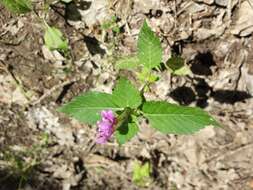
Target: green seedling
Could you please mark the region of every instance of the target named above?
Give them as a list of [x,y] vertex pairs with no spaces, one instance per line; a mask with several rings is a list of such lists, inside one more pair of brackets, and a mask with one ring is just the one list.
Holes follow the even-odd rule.
[[151,169],[150,164],[147,162],[144,164],[143,165],[138,162],[135,162],[134,165],[133,170],[133,174],[132,179],[135,184],[142,187],[149,186],[149,185],[151,182],[151,176],[150,178]]
[[7,168],[9,172],[9,174],[0,180],[0,183],[3,182],[12,176],[18,178],[19,180],[18,189],[20,189],[32,176],[34,170],[36,166],[40,165],[41,155],[43,151],[47,146],[49,141],[48,139],[48,135],[44,134],[39,144],[33,145],[32,147],[23,149],[24,150],[14,150],[10,149],[3,151],[2,156],[3,154],[3,156],[2,160],[7,163]]
[[53,50],[58,50],[65,53],[68,51],[68,41],[65,39],[64,39],[63,35],[60,30],[54,27],[51,27],[46,24],[46,29],[44,37],[45,45],[46,45],[48,49]]
[[191,70],[190,69],[187,65],[184,64],[184,59],[181,57],[177,55],[173,55],[172,53],[172,56],[167,62],[165,65],[166,67],[172,74],[180,76],[183,76],[192,74]]
[[120,28],[117,23],[117,18],[116,16],[112,16],[110,20],[105,21],[101,26],[101,29],[107,31],[111,30],[112,31],[116,33],[119,33],[120,32]]

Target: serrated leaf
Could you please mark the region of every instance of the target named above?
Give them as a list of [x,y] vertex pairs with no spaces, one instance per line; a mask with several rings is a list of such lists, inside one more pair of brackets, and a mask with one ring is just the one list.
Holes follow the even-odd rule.
[[160,101],[155,102],[154,100],[150,102],[145,102],[143,106],[142,111],[144,112],[144,116],[149,120],[151,127],[155,128],[160,131],[164,133],[179,134],[191,134],[209,125],[212,125],[218,128],[219,124],[215,120],[204,111],[199,108],[188,107],[180,106]]
[[152,83],[158,80],[159,78],[160,77],[150,71],[149,69],[145,68],[144,67],[140,73],[137,73],[137,76],[139,80],[145,83],[145,82]]
[[184,65],[184,59],[182,57],[178,56],[174,56],[170,58],[167,62],[167,66],[168,66],[171,73],[175,75],[183,76],[188,75],[192,73],[190,69],[187,65]]
[[142,102],[142,99],[139,91],[132,85],[130,81],[124,78],[122,78],[118,80],[114,90],[113,91],[113,96],[115,101],[118,106],[123,107],[137,108]]
[[15,13],[26,13],[31,11],[32,9],[32,4],[30,0],[1,0],[0,3],[4,5],[7,9]]
[[47,26],[46,31],[44,37],[45,45],[49,48],[47,49],[54,50],[60,50],[66,52],[68,49],[68,42],[63,37],[63,35],[60,30],[54,27]]
[[143,64],[143,66],[149,69],[151,69],[157,66],[159,66],[162,60],[162,51],[161,44],[159,39],[154,33],[145,21],[140,32],[138,40],[138,57],[141,64]]
[[95,92],[89,92],[75,98],[70,102],[60,108],[59,111],[65,113],[70,116],[82,122],[84,122],[90,124],[95,124],[100,118],[100,112],[103,110],[110,110],[114,111],[121,110],[124,108],[115,104],[115,102],[113,98],[113,95],[105,93]]
[[135,136],[138,131],[138,127],[135,122],[134,124],[133,122],[131,123],[125,122],[120,126],[118,127],[115,133],[116,133],[116,138],[119,144],[121,145],[125,143]]
[[132,70],[138,67],[139,65],[140,67],[140,63],[139,60],[137,56],[127,56],[122,58],[121,58],[118,60],[117,61],[115,67],[118,70],[123,69],[128,70]]
[[114,111],[121,110],[125,109],[126,107],[137,108],[141,104],[142,100],[138,90],[127,80],[122,78],[118,81],[112,95],[111,94],[96,92],[89,92],[75,98],[70,102],[60,108],[59,111],[63,112],[72,117],[73,117],[82,122],[85,122],[89,124],[95,124],[100,118],[100,112],[103,110],[110,110]]

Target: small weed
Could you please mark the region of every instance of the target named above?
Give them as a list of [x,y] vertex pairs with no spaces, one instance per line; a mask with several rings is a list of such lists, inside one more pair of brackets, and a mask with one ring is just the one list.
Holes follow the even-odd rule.
[[132,179],[135,184],[142,187],[148,186],[151,182],[151,178],[150,175],[151,171],[151,167],[149,163],[147,162],[144,164],[143,165],[136,161],[134,164],[133,173]]
[[[118,64],[118,69],[126,69],[131,70],[137,69],[137,77],[143,86],[139,88],[126,78],[122,77],[117,81],[111,94],[102,92],[97,92],[93,91],[87,92],[75,98],[70,102],[58,110],[80,121],[93,125],[97,123],[98,127],[97,143],[103,144],[109,140],[114,133],[119,144],[123,144],[135,136],[138,132],[139,124],[138,120],[144,117],[149,121],[150,126],[165,134],[192,134],[209,125],[220,126],[215,120],[204,111],[198,108],[180,106],[163,101],[149,101],[145,99],[145,94],[146,90],[150,89],[150,85],[156,82],[160,78],[153,71],[161,65],[163,53],[161,43],[159,39],[148,25],[147,22],[144,22],[139,34],[137,45],[138,49],[137,56],[129,57],[124,57]],[[186,74],[187,69],[179,70],[182,69],[183,62],[180,57],[169,62],[169,65],[175,74]]]
[[112,31],[116,33],[116,34],[120,33],[120,28],[118,24],[117,23],[117,18],[116,16],[112,16],[110,20],[105,21],[101,26],[101,29],[108,32],[108,31]]
[[4,182],[5,181],[12,176],[18,179],[18,189],[19,189],[31,178],[34,171],[35,167],[39,165],[41,160],[41,155],[43,151],[47,146],[48,144],[48,135],[44,134],[39,144],[37,144],[29,148],[25,148],[21,150],[16,148],[9,148],[9,149],[2,152],[1,156],[4,163],[6,163],[6,169],[8,170],[9,174],[4,177],[5,178],[0,179],[0,183]]

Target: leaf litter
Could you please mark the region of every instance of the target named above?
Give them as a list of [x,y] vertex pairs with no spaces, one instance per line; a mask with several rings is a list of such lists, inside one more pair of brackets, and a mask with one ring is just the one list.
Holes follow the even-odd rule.
[[[154,30],[161,38],[163,48],[168,46],[168,53],[172,50],[178,50],[193,73],[192,77],[183,77],[173,76],[167,72],[160,74],[161,80],[153,85],[150,93],[145,94],[151,100],[157,98],[171,102],[183,102],[179,92],[179,97],[170,96],[171,92],[175,92],[181,87],[185,87],[187,96],[195,95],[189,105],[198,105],[203,107],[212,114],[225,126],[221,129],[209,127],[194,135],[188,136],[163,135],[146,126],[146,122],[142,120],[139,134],[131,142],[119,147],[115,141],[106,145],[94,146],[95,128],[65,118],[54,111],[63,102],[67,102],[75,96],[89,89],[111,92],[117,74],[106,58],[99,54],[95,55],[89,54],[86,46],[80,46],[75,42],[82,38],[79,34],[75,34],[74,30],[83,30],[86,35],[99,38],[99,33],[96,29],[100,23],[111,18],[110,14],[121,15],[121,12],[110,12],[107,8],[119,5],[118,0],[109,5],[104,1],[92,1],[90,7],[86,10],[78,9],[81,13],[81,20],[85,21],[87,28],[79,21],[71,21],[72,28],[64,31],[65,37],[70,37],[69,43],[73,46],[73,54],[78,56],[78,64],[73,65],[74,68],[69,75],[67,69],[63,70],[55,65],[59,58],[56,54],[39,56],[42,49],[41,41],[43,36],[40,28],[32,27],[24,27],[27,21],[34,19],[28,14],[21,19],[0,16],[1,22],[5,27],[0,28],[0,46],[1,60],[12,67],[14,75],[22,81],[23,88],[34,93],[33,98],[38,99],[48,90],[74,75],[81,78],[68,87],[65,95],[61,97],[62,89],[57,89],[35,106],[26,108],[27,102],[19,95],[15,95],[17,100],[10,99],[7,95],[16,94],[16,89],[7,82],[11,77],[0,69],[1,80],[0,85],[4,90],[0,92],[2,98],[0,120],[1,148],[12,146],[29,146],[29,143],[35,143],[39,133],[51,133],[51,144],[46,151],[37,176],[36,187],[32,183],[25,185],[26,189],[35,189],[41,185],[47,183],[47,189],[63,189],[79,188],[100,189],[106,186],[109,189],[141,189],[131,181],[133,173],[133,164],[136,159],[143,163],[147,159],[151,165],[151,175],[152,181],[146,189],[167,189],[171,188],[184,189],[243,189],[248,190],[252,189],[252,169],[253,103],[252,98],[247,94],[252,94],[252,86],[250,82],[252,75],[251,69],[252,35],[250,15],[253,9],[250,5],[250,1],[239,2],[235,1],[146,1],[129,0],[130,8],[124,22],[124,34],[118,44],[122,55],[134,52],[137,46],[136,37],[145,17]],[[19,46],[12,46],[1,42],[14,39],[13,36],[22,37],[27,31],[37,42],[38,46],[32,40],[21,41]],[[23,49],[32,52],[30,58],[35,61],[27,61],[18,52]],[[52,24],[57,24],[56,18],[60,19],[63,25],[64,21],[57,13],[52,12],[55,18]],[[18,32],[12,33],[11,27],[18,28]],[[49,56],[55,57],[55,61],[49,62]],[[194,70],[194,64],[204,69]],[[32,75],[32,70],[36,70],[36,75]],[[66,61],[60,58],[61,63]],[[4,9],[3,14],[8,14]],[[102,72],[103,76],[98,77]]]

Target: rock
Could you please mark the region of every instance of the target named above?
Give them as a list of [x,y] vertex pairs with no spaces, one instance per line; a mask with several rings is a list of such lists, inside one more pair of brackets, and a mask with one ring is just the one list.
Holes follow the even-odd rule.
[[159,8],[159,3],[160,5],[159,1],[155,0],[134,0],[134,5],[136,6],[134,6],[137,12],[148,13],[150,12],[148,11],[152,10],[150,9],[155,10]]
[[205,128],[200,130],[197,134],[196,132],[196,135],[195,135],[198,140],[201,141],[205,141],[214,137],[215,137],[216,133],[213,127],[211,126],[209,126]]
[[198,146],[195,141],[194,139],[192,140],[190,140],[188,141],[186,146],[185,147],[184,154],[189,162],[189,163],[193,165],[197,165],[199,159],[198,158],[199,155],[198,154],[199,150],[198,152]]
[[130,13],[131,15],[131,11],[132,1],[126,0],[122,0],[114,2],[115,4],[115,13],[116,13],[118,17],[125,19],[127,18]]
[[204,40],[205,40],[213,36],[217,37],[221,36],[224,32],[225,30],[225,26],[221,26],[213,29],[199,28],[195,33],[194,31],[194,35],[198,38],[197,39],[201,41]]
[[44,45],[42,47],[42,53],[44,58],[48,60],[52,60],[50,61],[54,60],[54,57],[52,52]]
[[228,1],[231,1],[231,5],[230,5],[232,9],[238,2],[238,0],[215,0],[215,4],[216,4],[223,7],[228,7],[230,2]]
[[54,63],[54,66],[58,67],[62,67],[64,61],[66,60],[57,50],[51,51],[44,45],[43,47],[42,45],[42,52],[45,59],[49,60]]
[[140,156],[142,156],[144,158],[150,159],[151,157],[150,153],[145,146],[140,152]]
[[17,86],[13,78],[11,75],[3,76],[5,75],[0,75],[0,82],[1,80],[0,87],[0,102],[8,104],[15,103],[20,105],[24,105],[24,104],[28,103],[28,99],[26,98],[25,94],[22,90],[22,87]]
[[217,5],[226,7],[228,4],[228,0],[215,0],[215,4],[217,4]]
[[71,177],[72,173],[72,172],[68,170],[68,166],[67,165],[63,165],[61,166],[59,168],[59,166],[55,168],[55,170],[53,174],[54,177],[61,179],[69,179]]
[[82,18],[88,26],[92,26],[98,23],[102,23],[106,20],[110,19],[110,16],[108,10],[108,1],[106,0],[94,0],[91,5],[89,9],[84,11],[80,10],[80,14],[82,15]]
[[242,68],[242,78],[243,82],[246,86],[246,89],[249,94],[253,96],[253,75],[251,74],[249,74],[248,69],[244,68]]
[[187,12],[193,14],[199,12],[204,11],[207,5],[197,3],[193,2],[188,2],[190,3],[185,5],[187,6],[185,6],[187,10]]
[[71,128],[61,126],[58,120],[60,119],[56,116],[48,109],[44,106],[40,107],[42,108],[36,108],[29,110],[27,117],[34,126],[39,128],[41,130],[53,135],[57,137],[58,143],[61,145],[65,145],[70,146],[74,144],[74,137]]
[[232,44],[232,40],[228,40],[230,41],[222,41],[217,45],[217,49],[214,52],[214,54],[217,59],[224,60],[224,59],[229,52],[231,48]]
[[235,25],[231,31],[232,34],[242,36],[240,37],[244,37],[252,34],[253,30],[253,10],[249,2],[247,1],[243,1],[239,9],[237,16],[238,19],[236,20]]
[[3,26],[4,27],[6,31],[10,32],[12,36],[14,36],[18,34],[21,29],[22,29],[25,24],[24,24],[26,20],[21,18],[20,18],[16,24],[16,21],[13,20],[13,21]]

